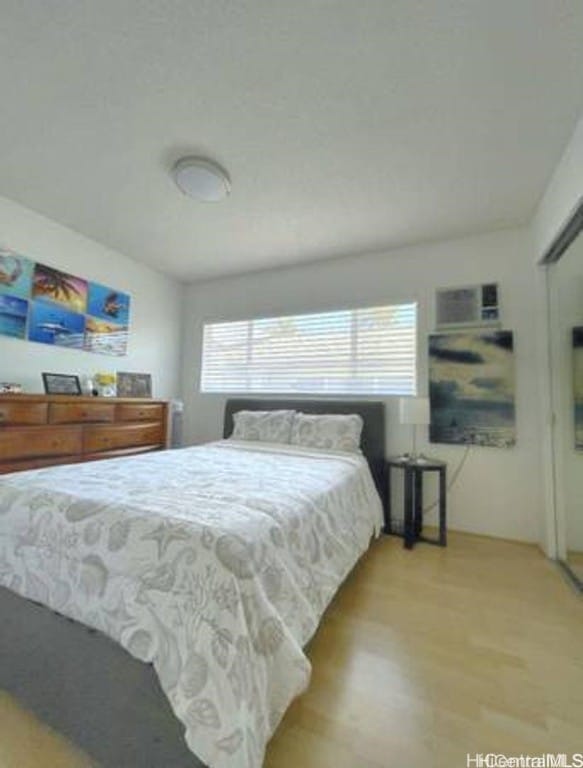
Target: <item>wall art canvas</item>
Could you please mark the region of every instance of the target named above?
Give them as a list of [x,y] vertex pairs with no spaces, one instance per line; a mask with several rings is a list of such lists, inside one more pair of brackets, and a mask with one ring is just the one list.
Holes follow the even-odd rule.
[[28,302],[16,296],[0,294],[0,334],[16,338],[25,339],[28,306]]
[[85,350],[105,355],[120,356],[127,354],[129,326],[130,296],[123,292],[76,276],[47,265],[36,262],[8,248],[0,247],[0,335],[53,345]]
[[88,285],[87,281],[48,266],[37,263],[34,269],[32,287],[32,298],[44,301],[48,301],[62,305],[71,311],[82,314],[86,312]]
[[13,251],[4,248],[0,248],[0,294],[14,296],[24,299],[28,299],[30,295],[31,289],[32,275],[34,264],[31,260]]
[[88,288],[87,314],[98,319],[109,321],[124,326],[129,325],[129,311],[130,299],[129,295],[105,286],[90,282]]
[[514,353],[513,333],[508,331],[433,334],[429,338],[429,367],[431,412],[430,435],[431,442],[488,446],[508,448],[516,444]]
[[127,354],[128,331],[127,327],[104,321],[88,316],[86,322],[84,348],[89,351],[100,354],[116,356],[122,356]]
[[572,333],[573,359],[573,385],[575,446],[576,450],[583,450],[583,327],[574,327]]
[[85,316],[71,311],[56,304],[40,301],[32,301],[29,315],[28,340],[58,346],[80,349],[84,348],[85,324]]

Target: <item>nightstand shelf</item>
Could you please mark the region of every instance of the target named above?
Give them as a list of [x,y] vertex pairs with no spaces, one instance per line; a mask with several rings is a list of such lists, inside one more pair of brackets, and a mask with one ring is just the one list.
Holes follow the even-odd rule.
[[[404,478],[404,547],[410,550],[417,541],[443,546],[447,544],[446,521],[446,495],[447,491],[446,474],[447,464],[441,460],[420,458],[416,460],[405,457],[393,457],[386,460],[387,470],[387,514],[390,533],[392,524],[391,476],[393,468],[403,470]],[[437,472],[439,477],[439,535],[437,539],[431,539],[422,535],[423,521],[423,478],[425,472]]]

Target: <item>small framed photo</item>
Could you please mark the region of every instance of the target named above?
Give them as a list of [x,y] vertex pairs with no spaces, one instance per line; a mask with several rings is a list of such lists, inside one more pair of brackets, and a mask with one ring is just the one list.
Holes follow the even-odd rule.
[[49,373],[43,372],[42,375],[45,393],[53,395],[82,395],[79,377],[75,375]]
[[152,394],[152,385],[151,374],[141,373],[117,372],[117,396],[122,397],[151,398]]

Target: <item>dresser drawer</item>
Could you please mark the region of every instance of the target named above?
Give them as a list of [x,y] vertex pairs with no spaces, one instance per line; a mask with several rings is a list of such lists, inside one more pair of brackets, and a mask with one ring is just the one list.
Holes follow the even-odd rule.
[[105,426],[88,426],[84,428],[83,447],[84,453],[91,453],[135,446],[158,445],[163,443],[163,431],[160,423],[152,424],[129,424]]
[[146,403],[142,404],[124,403],[117,405],[117,412],[116,416],[118,421],[149,421],[162,420],[164,410],[164,406],[159,403]]
[[0,460],[8,460],[33,457],[52,456],[61,456],[80,453],[82,444],[81,429],[77,427],[59,427],[48,429],[44,427],[26,427],[21,429],[15,428],[8,428],[0,431]]
[[0,426],[5,425],[27,425],[44,424],[47,420],[47,403],[4,402],[6,403],[0,403]]
[[57,424],[64,423],[107,422],[113,422],[115,417],[115,405],[110,403],[97,402],[95,403],[51,403],[49,406],[49,422]]

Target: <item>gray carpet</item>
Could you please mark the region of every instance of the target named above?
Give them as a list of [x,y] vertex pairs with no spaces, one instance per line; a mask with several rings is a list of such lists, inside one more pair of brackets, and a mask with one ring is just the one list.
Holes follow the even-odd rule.
[[0,588],[0,687],[10,693],[26,708],[84,751],[103,768],[205,768],[188,750],[183,737],[183,728],[172,712],[151,666],[137,661],[106,637]]

